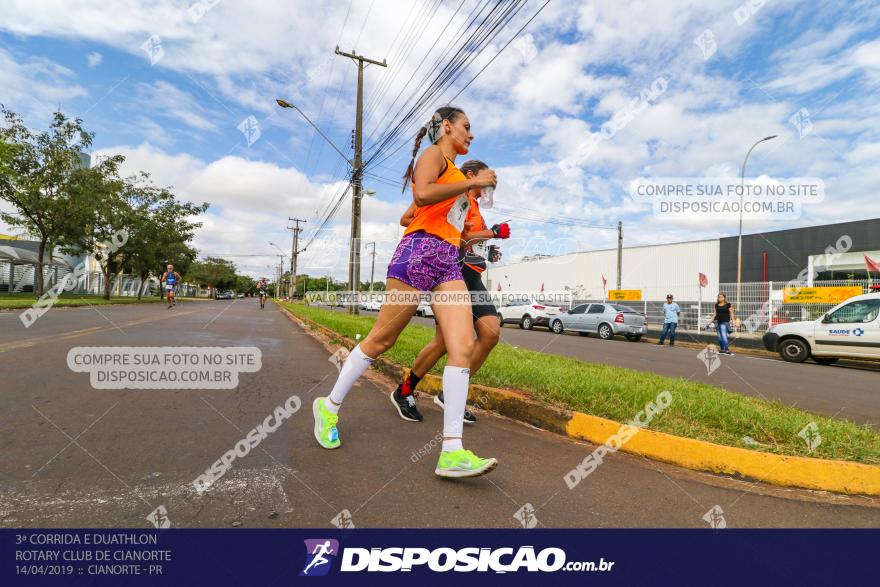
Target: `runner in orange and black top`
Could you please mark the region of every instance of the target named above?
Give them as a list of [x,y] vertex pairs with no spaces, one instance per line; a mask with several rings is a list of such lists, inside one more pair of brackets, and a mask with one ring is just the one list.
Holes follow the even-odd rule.
[[[472,296],[471,309],[477,338],[470,365],[471,376],[477,372],[499,340],[500,328],[495,305],[488,300],[489,295],[482,280],[482,274],[485,270],[487,261],[496,263],[501,257],[497,246],[487,246],[487,240],[494,238],[510,238],[509,226],[505,223],[488,228],[480,212],[478,201],[483,195],[483,188],[474,188],[468,192],[470,204],[460,251],[463,279]],[[419,382],[446,352],[442,328],[437,324],[434,338],[419,354],[410,371],[390,397],[402,419],[409,421],[422,421],[423,417],[417,408],[413,393]],[[468,178],[489,167],[481,161],[471,160],[461,165],[461,170]],[[401,217],[401,224],[407,226],[411,223],[414,205]],[[463,422],[470,424],[475,423],[476,417],[466,409]],[[434,402],[443,407],[444,397],[442,392],[434,397]]]
[[[467,193],[470,189],[495,186],[497,177],[490,169],[483,169],[469,179],[455,165],[456,156],[467,153],[473,138],[468,117],[460,108],[444,107],[437,110],[416,136],[412,159],[404,177],[406,187],[412,179],[413,202],[417,207],[410,223],[389,264],[383,305],[370,332],[350,353],[329,396],[317,398],[313,403],[314,435],[320,445],[330,450],[341,446],[337,424],[340,407],[354,384],[374,360],[393,345],[414,314],[419,304],[421,291],[444,296],[448,302],[434,305],[435,316],[443,330],[448,359],[443,374],[443,387],[445,402],[442,446],[435,472],[438,476],[458,478],[485,474],[497,466],[497,459],[479,457],[463,447],[462,439],[464,414],[470,377],[470,359],[474,348],[473,325],[467,289],[462,277],[458,251],[470,202]],[[431,144],[416,160],[423,138],[427,135]]]

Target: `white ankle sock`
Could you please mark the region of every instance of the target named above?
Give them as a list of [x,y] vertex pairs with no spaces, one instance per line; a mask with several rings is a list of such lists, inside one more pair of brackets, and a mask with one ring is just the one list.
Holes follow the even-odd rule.
[[454,451],[462,448],[463,420],[467,397],[469,383],[470,369],[461,367],[445,366],[443,373],[444,415],[443,442],[442,451]]
[[360,349],[360,345],[357,345],[350,353],[343,365],[340,371],[337,381],[328,397],[330,398],[326,403],[326,408],[332,413],[338,413],[340,407],[351,388],[358,379],[367,369],[374,360],[363,353]]

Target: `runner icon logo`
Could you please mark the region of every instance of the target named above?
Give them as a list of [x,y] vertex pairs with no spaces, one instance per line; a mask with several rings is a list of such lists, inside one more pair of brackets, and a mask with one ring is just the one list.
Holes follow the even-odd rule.
[[727,527],[727,525],[724,513],[720,505],[716,505],[703,515],[702,519],[708,523],[712,529],[723,529]]
[[332,566],[332,562],[338,554],[339,548],[338,540],[333,539],[304,539],[307,557],[305,565],[299,576],[324,576],[328,574]]
[[721,362],[719,354],[713,345],[709,345],[696,356],[703,362],[707,369],[707,374],[710,375],[721,366]]

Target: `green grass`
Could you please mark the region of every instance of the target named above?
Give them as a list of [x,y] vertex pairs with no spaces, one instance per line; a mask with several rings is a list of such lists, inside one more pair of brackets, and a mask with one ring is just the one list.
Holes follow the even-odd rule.
[[[128,304],[161,302],[165,300],[154,296],[144,296],[140,301],[135,297],[121,297],[111,296],[111,300],[105,300],[99,295],[91,295],[63,294],[52,306],[59,307]],[[0,292],[0,309],[18,309],[30,307],[37,302],[37,298],[31,293],[18,293],[8,294]],[[177,297],[178,301],[185,301],[192,298]]]
[[[781,454],[845,460],[880,465],[880,434],[868,426],[860,426],[848,421],[820,416],[775,402],[743,396],[707,384],[642,372],[610,365],[590,363],[566,357],[520,349],[501,343],[492,352],[483,367],[472,379],[474,383],[529,392],[535,399],[556,406],[624,422],[629,421],[662,391],[669,391],[673,398],[671,405],[651,422],[650,429],[720,444]],[[346,337],[366,336],[375,321],[375,317],[355,316],[299,304],[281,303],[291,312],[319,323]],[[411,365],[418,353],[433,337],[434,329],[411,324],[404,330],[394,347],[384,355],[387,359],[404,366]],[[810,422],[816,422],[822,443],[811,453],[798,433]],[[753,447],[743,443],[746,435],[764,446]],[[442,361],[432,370],[436,374],[442,373]]]

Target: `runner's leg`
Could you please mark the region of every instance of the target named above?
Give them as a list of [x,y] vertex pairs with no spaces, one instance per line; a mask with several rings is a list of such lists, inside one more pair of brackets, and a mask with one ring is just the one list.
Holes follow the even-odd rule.
[[435,331],[435,335],[431,342],[422,349],[415,361],[411,370],[406,375],[403,380],[390,395],[391,401],[401,418],[406,421],[420,422],[424,419],[416,404],[414,393],[417,384],[446,352],[441,327],[437,325]]
[[443,371],[444,420],[442,449],[435,474],[446,477],[467,477],[485,474],[497,467],[497,460],[493,458],[480,458],[462,446],[463,421],[470,377],[470,361],[474,346],[473,319],[472,309],[468,300],[464,299],[468,291],[463,280],[456,280],[443,283],[432,291],[450,294],[460,292],[464,303],[456,304],[436,304],[434,309],[438,322],[442,327],[448,354],[447,364]]
[[499,322],[496,316],[483,316],[475,322],[475,327],[477,335],[474,351],[471,358],[471,376],[473,377],[483,364],[494,347],[498,344],[500,337],[500,327]]
[[339,408],[353,385],[376,358],[394,345],[400,333],[406,326],[418,307],[418,294],[416,289],[396,279],[388,278],[387,283],[386,302],[382,305],[376,322],[364,340],[353,349],[344,363],[337,380],[329,396],[317,398],[312,406],[315,419],[315,436],[321,446],[328,448],[337,448],[339,444],[337,425]]
[[447,352],[444,340],[442,327],[437,323],[434,338],[420,352],[413,364],[412,370],[421,380]]
[[[473,325],[470,304],[463,301],[463,303],[437,304],[434,309],[435,315],[443,333],[448,355],[447,363],[443,373],[444,413],[443,451],[454,451],[462,449],[463,416],[466,404],[470,372],[470,361],[474,346]],[[442,283],[433,291],[445,293],[461,293],[463,298],[467,291],[463,279]]]

